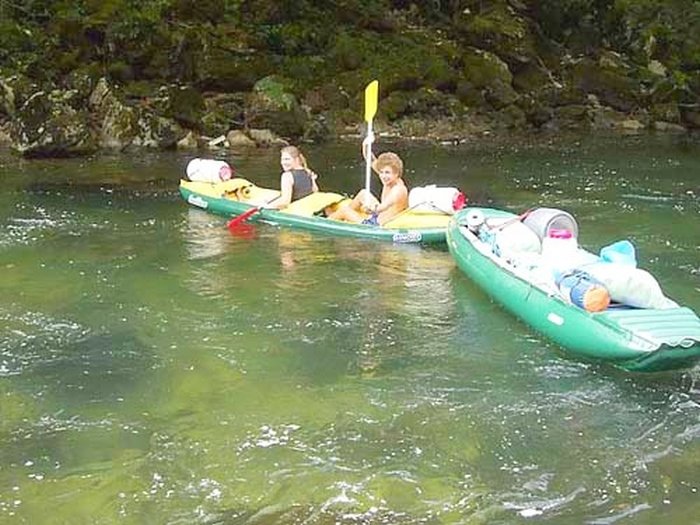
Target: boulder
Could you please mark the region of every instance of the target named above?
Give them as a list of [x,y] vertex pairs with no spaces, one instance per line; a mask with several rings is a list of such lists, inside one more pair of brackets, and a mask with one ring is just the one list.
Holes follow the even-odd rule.
[[202,124],[201,120],[205,112],[206,108],[203,96],[194,88],[187,86],[168,86],[165,90],[166,105],[164,116],[174,119],[179,124],[188,128],[202,130]]
[[656,121],[661,121],[671,123],[678,125],[681,123],[681,113],[678,104],[673,102],[654,104],[650,109],[652,119]]
[[344,109],[349,107],[350,98],[346,91],[340,86],[333,83],[327,83],[321,86],[316,87],[307,92],[304,97],[303,102],[313,113],[336,109]]
[[245,109],[245,95],[241,93],[221,93],[205,97],[204,101],[205,105],[205,111],[201,119],[204,135],[215,136],[228,133],[231,129],[237,129],[244,125],[245,119],[244,113]]
[[496,55],[482,49],[468,48],[462,57],[462,61],[464,65],[462,69],[462,77],[476,87],[485,87],[498,80],[505,84],[509,85],[512,83],[513,77],[507,64]]
[[26,77],[21,75],[13,75],[6,77],[0,77],[0,115],[5,115],[11,118],[15,117],[18,108],[34,93],[41,90],[39,86],[34,83]]
[[628,118],[626,114],[609,107],[597,105],[589,109],[589,115],[591,118],[591,125],[592,129],[608,129],[621,129],[622,125]]
[[276,69],[271,56],[265,53],[248,53],[243,50],[235,49],[223,49],[216,47],[207,51],[198,62],[198,81],[196,85],[203,91],[237,92],[250,90],[255,84],[257,80],[273,73]]
[[100,147],[110,150],[120,151],[131,145],[140,130],[138,123],[139,118],[137,110],[122,103],[109,85],[106,79],[102,78],[98,82],[89,99],[88,103],[97,124],[97,134]]
[[618,128],[625,131],[633,132],[637,132],[642,130],[646,127],[643,123],[638,120],[629,118],[624,120],[619,123]]
[[[468,82],[472,90],[480,91],[489,104],[496,109],[501,109],[515,103],[519,97],[512,85],[513,76],[506,63],[493,53],[479,49],[469,48],[463,57],[463,76],[462,81]],[[464,84],[458,85],[458,97],[464,88]],[[459,97],[465,102],[464,97]]]
[[10,126],[9,122],[4,124],[0,124],[0,145],[11,145],[12,141],[10,134]]
[[241,130],[232,130],[227,134],[226,139],[228,144],[231,149],[254,148],[256,147],[256,142],[247,135]]
[[249,135],[256,145],[261,147],[278,146],[285,146],[289,143],[278,136],[268,129],[257,129],[253,128],[248,130]]
[[583,104],[577,105],[572,105],[562,106],[554,108],[553,117],[553,121],[555,121],[557,129],[572,129],[581,130],[590,128],[590,117],[588,108],[589,107]]
[[613,60],[609,57],[599,63],[587,58],[582,59],[575,62],[571,71],[571,82],[574,87],[584,93],[596,94],[602,103],[621,111],[628,112],[639,106],[640,88],[638,82],[628,75],[625,68],[611,66]]
[[682,122],[688,127],[694,129],[700,129],[700,107],[696,106],[684,108],[681,109]]
[[519,107],[513,104],[504,107],[497,112],[495,122],[499,127],[511,130],[520,130],[525,128],[527,124],[527,118],[525,112]]
[[11,130],[12,148],[21,155],[27,157],[64,157],[85,155],[97,150],[97,141],[90,128],[88,111],[76,110],[71,103],[71,98],[75,93],[71,91],[54,90],[50,92],[40,91],[33,94],[17,111]]
[[178,150],[194,150],[198,148],[199,144],[198,136],[194,131],[190,130],[184,137],[177,142],[176,146]]
[[4,115],[9,117],[13,117],[16,111],[14,90],[12,88],[4,79],[0,78],[0,115]]
[[542,126],[553,118],[553,109],[545,103],[534,96],[530,94],[525,94],[520,96],[517,104],[523,111],[528,123],[538,128]]
[[687,131],[686,128],[679,124],[670,122],[658,121],[653,122],[653,129],[657,131],[671,133],[683,133]]
[[138,132],[132,143],[136,146],[160,149],[172,149],[176,147],[178,142],[185,137],[186,132],[174,121],[150,112],[141,112],[137,122]]
[[269,129],[282,136],[297,138],[303,135],[307,117],[290,88],[290,83],[281,77],[271,76],[262,79],[255,84],[253,91],[249,97],[245,112],[246,125],[251,128],[258,128]]

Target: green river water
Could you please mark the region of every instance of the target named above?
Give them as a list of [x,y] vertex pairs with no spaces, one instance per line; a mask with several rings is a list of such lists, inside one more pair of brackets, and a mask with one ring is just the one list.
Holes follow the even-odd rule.
[[[0,153],[0,524],[23,524],[493,524],[696,524],[700,523],[700,370],[642,376],[572,359],[501,309],[457,270],[446,249],[398,246],[256,226],[249,236],[231,237],[223,219],[186,206],[176,188],[190,156],[178,153],[134,154],[69,160],[23,160]],[[537,204],[564,208],[578,218],[581,244],[592,249],[628,237],[636,246],[640,265],[655,274],[670,297],[700,312],[700,142],[678,137],[614,137],[512,145],[432,146],[400,143],[390,146],[404,157],[412,186],[431,182],[462,187],[475,201],[520,212]],[[309,148],[307,154],[325,189],[354,192],[365,180],[357,144]],[[228,159],[241,175],[267,187],[279,184],[278,151]],[[382,139],[375,150],[390,148]]]

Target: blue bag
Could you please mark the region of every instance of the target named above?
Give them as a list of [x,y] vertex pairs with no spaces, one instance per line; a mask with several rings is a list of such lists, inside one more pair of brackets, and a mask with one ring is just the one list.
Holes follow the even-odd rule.
[[627,265],[635,267],[637,266],[636,251],[631,242],[627,240],[622,240],[604,247],[600,251],[600,257],[602,261]]

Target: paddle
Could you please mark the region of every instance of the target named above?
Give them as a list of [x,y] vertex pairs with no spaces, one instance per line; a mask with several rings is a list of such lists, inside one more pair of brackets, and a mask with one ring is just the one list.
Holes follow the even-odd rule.
[[250,217],[255,214],[260,212],[266,206],[278,199],[282,195],[278,195],[278,196],[268,201],[264,204],[250,209],[238,216],[230,220],[227,224],[228,229],[233,233],[235,233],[237,228],[242,224]]
[[372,129],[373,119],[376,113],[378,102],[378,81],[374,80],[367,85],[365,92],[365,111],[364,118],[367,123],[367,147],[368,151],[366,152],[365,197],[366,201],[364,205],[369,206],[370,185],[372,160],[372,151],[371,147],[373,139],[373,134]]

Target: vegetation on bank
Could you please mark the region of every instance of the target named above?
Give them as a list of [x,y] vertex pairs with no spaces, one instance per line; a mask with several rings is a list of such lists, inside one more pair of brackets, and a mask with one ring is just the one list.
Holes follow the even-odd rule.
[[27,0],[0,0],[0,135],[23,155],[72,155],[103,148],[200,146],[212,137],[226,136],[219,144],[241,145],[274,141],[276,135],[293,140],[321,140],[355,129],[360,119],[363,86],[374,77],[381,81],[380,126],[402,135],[456,138],[474,133],[538,129],[652,129],[677,131],[700,128],[700,4],[692,0],[461,0],[415,2],[404,0],[284,0]]

